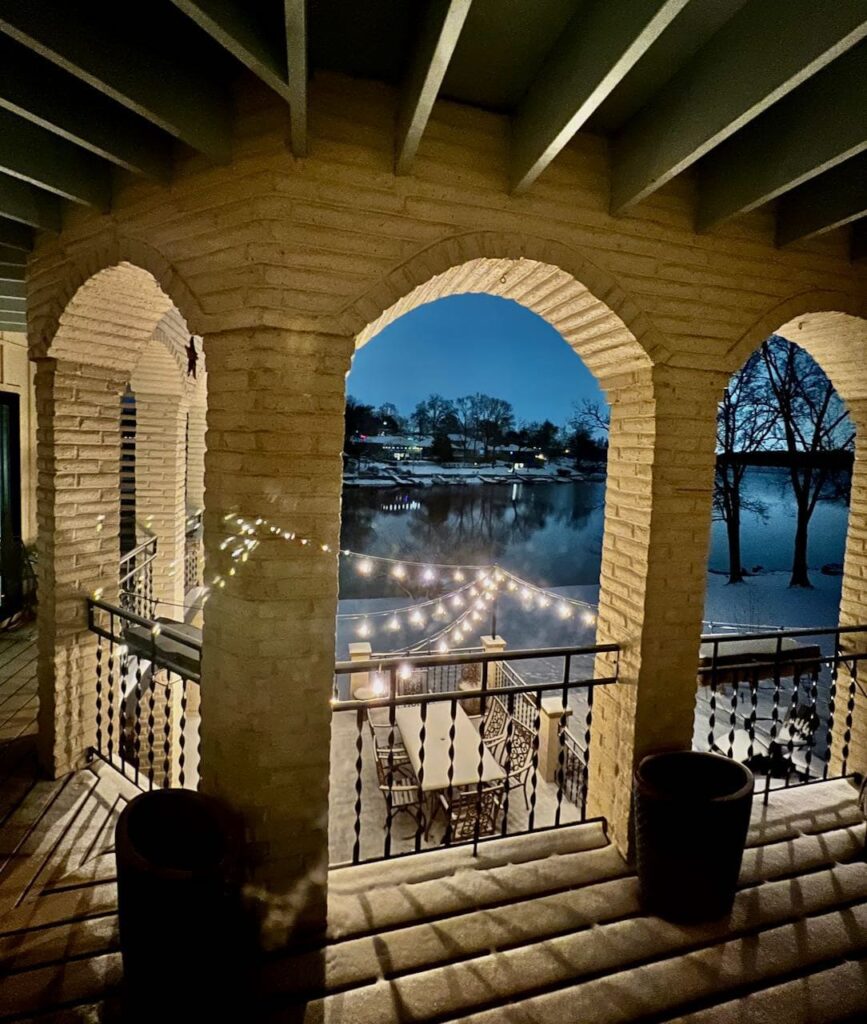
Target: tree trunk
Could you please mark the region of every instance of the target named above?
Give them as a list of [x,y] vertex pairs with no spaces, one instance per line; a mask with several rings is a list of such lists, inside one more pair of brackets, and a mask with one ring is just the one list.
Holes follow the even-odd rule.
[[811,587],[812,585],[809,579],[807,562],[809,514],[808,510],[799,503],[797,509],[797,516],[793,555],[792,572],[789,587]]
[[734,505],[726,522],[729,553],[729,584],[742,583],[744,579],[742,568],[741,555],[740,520],[740,508]]

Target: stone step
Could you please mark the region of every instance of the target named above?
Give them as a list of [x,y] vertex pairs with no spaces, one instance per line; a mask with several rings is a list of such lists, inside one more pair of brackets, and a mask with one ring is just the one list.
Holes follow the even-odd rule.
[[6,975],[58,963],[68,958],[80,959],[119,950],[117,916],[113,910],[99,915],[71,921],[65,921],[52,925],[21,930],[0,936],[0,995],[4,984]]
[[[560,892],[603,879],[627,875],[631,872],[612,846],[556,854],[539,860],[496,865],[484,871],[468,867],[447,876],[364,889],[360,892],[329,893],[329,938],[334,941],[399,927],[404,924],[440,918],[472,908],[490,907],[543,894]],[[781,877],[855,857],[864,846],[866,826],[862,823],[813,834],[801,835],[765,846],[753,847],[745,851],[742,874],[743,883]],[[380,866],[381,878],[387,883],[390,871]]]
[[[534,993],[617,973],[647,962],[685,959],[694,951],[732,941],[734,936],[760,936],[766,931],[804,918],[836,913],[843,921],[842,907],[867,925],[867,864],[842,865],[799,877],[750,887],[739,892],[730,918],[720,922],[686,928],[640,914],[635,887],[619,884],[621,901],[611,912],[625,917],[606,924],[606,896],[595,885],[572,894],[583,915],[570,926],[561,913],[537,906],[537,901],[506,907],[491,921],[486,911],[427,926],[417,926],[367,940],[358,940],[327,951],[326,981],[334,987],[352,985],[359,977],[389,977],[336,993],[309,1004],[307,1021],[351,1020],[356,1024],[395,1019],[399,1011],[409,1019],[449,1019],[495,1002],[501,1004]],[[589,906],[581,908],[582,898],[589,896]]]
[[[658,1020],[688,1012],[691,1004],[714,1005],[746,996],[751,990],[759,989],[850,960],[862,960],[867,954],[867,904],[862,904],[799,920],[696,950],[677,957],[658,960],[580,983],[565,982],[558,989],[480,1011],[448,1016],[428,1011],[428,1018],[475,1024],[558,1024],[571,1019],[586,1024],[626,1024],[647,1018]],[[324,1020],[363,1023],[364,1018],[345,1015],[346,1004],[327,1015]],[[852,1019],[864,1020],[867,1013],[867,993],[852,994],[857,1013]],[[497,986],[509,986],[509,977],[497,978]],[[783,1020],[775,1011],[770,1020]],[[704,1020],[718,1022],[713,1013]]]
[[[642,931],[650,920],[660,937],[670,933],[672,927],[640,916],[637,879],[633,876],[595,883],[569,892],[529,899],[493,909],[473,911],[435,922],[408,926],[376,936],[366,936],[327,946],[323,957],[312,954],[268,966],[264,984],[268,991],[310,995],[310,979],[321,978],[321,990],[331,993],[454,963],[575,934],[597,926],[638,919],[628,934]],[[730,928],[747,929],[795,916],[809,905],[813,914],[837,904],[867,898],[867,865],[860,863],[824,869],[815,873],[746,888],[738,896],[731,922],[703,929],[689,929],[696,942],[725,935]],[[675,939],[662,939],[674,948],[681,939],[677,930]],[[624,946],[623,961],[628,959]]]
[[788,1024],[839,1024],[844,1021],[853,1023],[867,1018],[865,995],[867,991],[867,959],[849,961],[752,992],[743,997],[674,1018],[669,1018],[664,1024],[766,1024],[783,1020]]
[[425,852],[424,856],[409,856],[392,859],[385,870],[381,861],[329,870],[329,893],[339,894],[364,893],[384,885],[413,884],[453,874],[462,869],[484,870],[509,864],[518,864],[555,854],[562,854],[600,848],[609,844],[602,822],[592,821],[551,830],[481,842],[475,857],[469,844]]
[[72,959],[45,967],[11,974],[0,979],[0,1020],[14,1019],[70,1004],[93,1002],[104,999],[107,993],[118,988],[123,977],[120,953],[109,953],[76,960]]
[[329,937],[334,940],[369,934],[375,934],[413,922],[438,919],[464,912],[469,908],[494,907],[541,894],[561,892],[605,878],[629,875],[629,869],[615,849],[609,846],[604,848],[554,855],[545,859],[515,864],[507,864],[484,871],[467,868],[450,875],[413,884],[402,884],[391,887],[384,886],[367,894],[335,895],[329,898]]

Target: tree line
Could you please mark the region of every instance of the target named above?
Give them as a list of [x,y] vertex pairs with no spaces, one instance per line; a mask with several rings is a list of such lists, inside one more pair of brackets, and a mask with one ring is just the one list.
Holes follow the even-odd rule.
[[350,395],[347,399],[345,429],[345,452],[353,453],[357,436],[391,433],[400,434],[409,431],[432,438],[432,458],[442,462],[453,461],[454,455],[453,437],[467,451],[475,451],[483,461],[493,458],[497,447],[511,444],[530,450],[537,450],[548,458],[572,458],[577,462],[603,462],[606,454],[607,413],[600,405],[588,401],[575,408],[569,420],[561,426],[548,420],[518,423],[511,403],[504,399],[479,392],[450,399],[434,393],[418,403],[408,416],[403,416],[391,402],[376,407],[359,401]]
[[729,556],[728,581],[735,584],[744,580],[741,551],[741,523],[744,512],[766,520],[769,512],[763,503],[744,494],[743,483],[747,466],[769,460],[771,453],[787,471],[795,505],[795,532],[793,544],[790,586],[809,587],[808,552],[810,522],[819,501],[846,495],[855,433],[847,409],[823,371],[807,352],[780,336],[770,336],[731,379],[717,411],[717,454],[714,495],[714,518],[725,523]]

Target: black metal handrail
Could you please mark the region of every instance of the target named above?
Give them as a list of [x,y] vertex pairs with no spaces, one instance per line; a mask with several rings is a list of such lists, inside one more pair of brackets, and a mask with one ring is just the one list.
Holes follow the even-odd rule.
[[101,599],[88,599],[88,626],[96,638],[94,674],[95,678],[96,730],[92,756],[99,757],[143,789],[183,787],[195,784],[198,769],[196,725],[190,719],[191,686],[200,682],[201,642],[166,623],[150,619]]
[[[590,743],[595,689],[617,683],[617,661],[612,675],[572,678],[573,659],[595,653],[619,653],[617,644],[372,658],[336,664],[333,699],[331,845],[332,863],[361,863],[450,846],[479,843],[488,839],[556,828],[587,819]],[[464,678],[460,687],[401,693],[401,685],[417,667],[478,666],[477,682]],[[553,679],[540,681],[503,680],[502,672],[509,663],[541,659],[559,658],[563,668]],[[377,675],[377,686],[366,685],[353,697],[340,699],[336,683],[342,677]],[[583,713],[585,747],[565,729],[568,716]],[[408,813],[415,823],[411,835],[402,837],[395,828],[396,817]],[[443,814],[442,835],[432,834]]]
[[544,658],[578,657],[600,653],[620,653],[620,645],[611,643],[607,644],[546,648],[510,649],[497,652],[477,653],[460,653],[413,655],[394,655],[354,662],[337,662],[335,666],[335,674],[339,675],[370,671],[381,671],[383,666],[398,662],[413,667],[459,664],[482,664]]
[[[694,745],[699,749],[710,749],[746,763],[762,780],[766,801],[772,789],[851,775],[849,761],[856,691],[865,692],[858,677],[860,661],[867,659],[867,625],[850,625],[750,631],[744,633],[704,634],[697,670],[698,683]],[[737,650],[727,655],[727,646],[769,643],[771,650]],[[837,691],[841,682],[847,683],[843,701]],[[784,641],[816,641],[808,645]],[[861,633],[864,640],[851,643]]]

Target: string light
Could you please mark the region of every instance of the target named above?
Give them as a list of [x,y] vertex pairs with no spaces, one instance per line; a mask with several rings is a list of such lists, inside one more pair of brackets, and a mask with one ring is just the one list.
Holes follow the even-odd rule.
[[[417,579],[426,584],[449,580],[462,585],[470,572],[472,581],[456,590],[408,607],[376,612],[338,614],[337,619],[360,620],[356,628],[357,635],[364,638],[374,635],[376,618],[386,616],[385,629],[396,633],[406,624],[420,629],[428,620],[422,609],[431,608],[429,619],[449,619],[448,606],[460,613],[456,619],[446,623],[438,632],[417,642],[405,650],[433,649],[446,654],[450,642],[462,643],[472,631],[471,624],[480,622],[503,584],[508,592],[519,596],[526,610],[551,608],[563,620],[571,618],[576,608],[580,610],[580,621],[587,626],[593,626],[597,619],[594,606],[585,601],[560,595],[533,584],[498,566],[461,566],[430,562],[417,562],[374,555],[360,555],[347,549],[339,550],[344,557],[355,559],[356,570],[363,576],[373,576],[377,563],[382,563],[395,580],[406,580],[411,569],[418,572]],[[231,512],[222,517],[226,523],[234,522],[238,529],[234,537],[224,538],[219,545],[219,551],[229,551],[233,562],[247,562],[250,554],[261,544],[257,531],[263,526],[270,537],[326,554],[334,552],[332,546],[284,529],[262,517],[249,521]],[[212,586],[223,589],[227,580],[218,574],[212,581]],[[231,577],[237,573],[231,566],[226,573]]]

